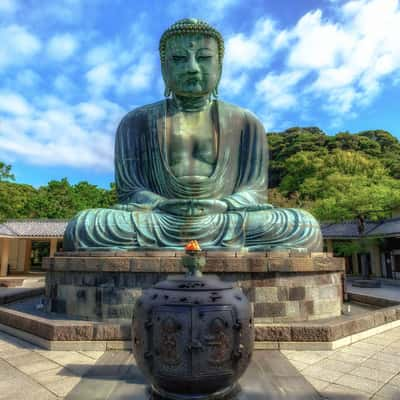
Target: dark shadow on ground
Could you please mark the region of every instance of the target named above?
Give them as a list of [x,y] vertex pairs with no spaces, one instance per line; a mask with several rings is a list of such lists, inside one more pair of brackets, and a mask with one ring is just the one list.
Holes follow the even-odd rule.
[[[248,369],[240,380],[242,391],[228,400],[321,400],[320,396],[316,391],[279,351],[256,351]],[[130,352],[122,351],[118,352],[106,352],[93,367],[88,370],[81,381],[69,394],[65,399],[70,400],[84,399],[89,400],[97,399],[118,400],[161,400],[160,398],[149,393],[146,381],[136,366],[133,356]],[[79,367],[76,365],[69,365],[65,368],[69,370]]]

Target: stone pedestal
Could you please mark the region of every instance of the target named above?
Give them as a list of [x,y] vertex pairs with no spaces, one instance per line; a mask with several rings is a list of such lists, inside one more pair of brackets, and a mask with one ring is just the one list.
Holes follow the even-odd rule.
[[[250,253],[215,251],[206,253],[206,265],[202,272],[218,275],[222,280],[236,282],[244,291],[254,306],[255,316],[259,323],[274,323],[316,320],[340,315],[342,300],[342,275],[344,271],[344,259],[333,257],[327,253],[317,253],[307,254],[283,252],[264,252]],[[88,320],[98,320],[102,321],[131,319],[134,302],[143,290],[172,274],[184,273],[181,263],[182,252],[161,251],[145,252],[64,252],[45,259],[43,265],[46,270],[46,294],[48,311],[62,313]]]

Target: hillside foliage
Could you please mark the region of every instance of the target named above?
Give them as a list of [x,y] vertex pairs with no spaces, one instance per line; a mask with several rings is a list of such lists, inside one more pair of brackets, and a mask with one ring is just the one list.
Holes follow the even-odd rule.
[[400,141],[388,132],[380,130],[366,131],[355,134],[341,132],[333,136],[329,136],[315,126],[310,128],[292,128],[280,133],[268,133],[268,139],[270,156],[269,187],[288,201],[280,201],[277,205],[282,206],[299,207],[309,210],[320,220],[340,221],[354,218],[361,214],[372,220],[390,216],[393,209],[400,207]]

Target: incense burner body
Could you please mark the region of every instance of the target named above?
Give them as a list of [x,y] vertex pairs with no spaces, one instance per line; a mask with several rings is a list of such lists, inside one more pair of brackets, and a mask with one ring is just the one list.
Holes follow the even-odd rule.
[[250,303],[240,288],[235,287],[230,283],[220,281],[217,277],[189,277],[171,278],[157,284],[144,292],[135,305],[132,331],[133,349],[138,366],[150,382],[154,391],[165,398],[207,398],[210,394],[214,398],[223,397],[235,389],[236,383],[249,364],[253,350],[254,332],[252,313]]

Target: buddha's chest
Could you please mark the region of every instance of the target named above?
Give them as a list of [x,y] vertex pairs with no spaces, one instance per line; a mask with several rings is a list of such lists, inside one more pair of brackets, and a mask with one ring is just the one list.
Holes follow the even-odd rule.
[[171,127],[167,143],[169,164],[173,172],[177,176],[188,176],[193,175],[206,176],[210,176],[215,165],[217,154],[217,135],[214,129],[210,115],[206,112],[202,113],[193,113],[188,115],[182,114],[173,116],[170,125]]

